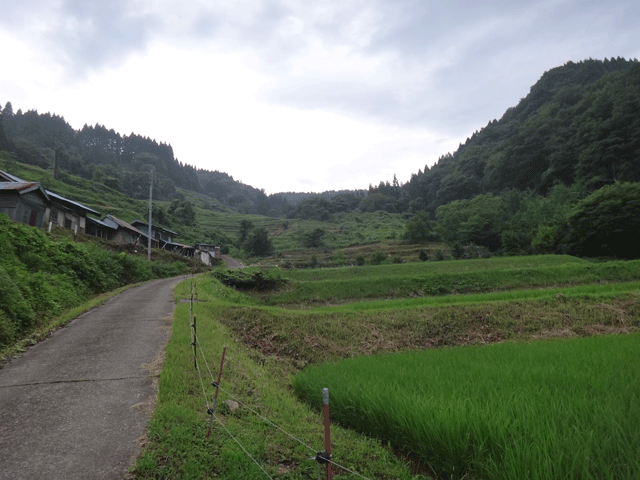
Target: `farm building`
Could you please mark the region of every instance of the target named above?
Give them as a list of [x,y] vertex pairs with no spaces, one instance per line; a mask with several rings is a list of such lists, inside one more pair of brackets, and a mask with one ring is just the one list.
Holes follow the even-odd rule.
[[0,213],[6,213],[12,220],[30,225],[41,229],[45,224],[49,212],[49,208],[51,201],[49,196],[39,183],[35,182],[26,182],[4,181],[0,183]]
[[219,259],[221,254],[220,249],[222,247],[216,245],[200,243],[196,243],[194,246],[195,252],[195,256],[200,258],[201,261],[207,265],[211,265],[213,259]]
[[[87,233],[100,238],[117,243],[140,245],[143,247],[147,247],[147,236],[141,231],[132,225],[112,215],[108,214],[101,220],[91,217],[87,217]],[[159,248],[158,241],[152,239],[152,248]]]
[[53,225],[57,225],[67,229],[73,230],[76,233],[86,233],[87,215],[90,213],[96,215],[101,215],[96,211],[91,209],[77,202],[73,201],[49,191],[46,191],[51,200],[51,209],[49,220]]
[[[152,239],[157,242],[161,249],[178,253],[180,249],[181,245],[174,243],[174,238],[178,235],[177,233],[159,226],[152,223],[151,227],[152,233]],[[135,220],[130,224],[142,232],[145,238],[145,242],[148,242],[148,223],[140,220]]]
[[[48,209],[41,222],[35,224],[38,228],[42,228],[50,223],[67,229],[72,230],[76,233],[85,233],[87,214],[101,215],[96,211],[91,209],[79,203],[66,198],[51,191],[45,190],[48,199],[47,207]],[[13,184],[18,184],[35,183],[33,182],[28,182],[6,172],[0,171],[0,184],[8,183]],[[9,191],[12,187],[4,187]],[[15,221],[23,221],[16,218]],[[22,222],[32,224],[30,222]]]

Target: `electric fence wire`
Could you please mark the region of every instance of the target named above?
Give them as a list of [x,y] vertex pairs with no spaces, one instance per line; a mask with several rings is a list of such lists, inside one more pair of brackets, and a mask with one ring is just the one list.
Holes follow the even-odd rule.
[[196,335],[195,339],[197,344],[199,348],[206,367],[213,382],[215,381],[215,379],[206,359],[206,357],[199,341],[198,337]]
[[308,449],[315,453],[318,451],[284,430],[279,426],[260,414],[244,403],[231,393],[227,391],[221,387],[217,387],[223,392],[232,398],[241,405],[246,408],[264,421],[299,443],[304,446]]
[[[195,365],[198,372],[198,377],[203,391],[203,395],[207,406],[207,411],[211,408],[206,394],[206,390],[204,384],[201,373],[200,368],[197,361]],[[199,345],[199,341],[197,340],[197,336],[195,336],[196,341]],[[206,363],[206,358],[205,360],[205,365]],[[207,367],[208,369],[208,364]]]
[[247,455],[263,472],[269,479],[273,480],[272,478],[260,464],[251,455],[244,447],[230,432],[218,417],[215,417],[218,422],[232,439],[234,440]]
[[[283,433],[313,452],[316,453],[316,449],[310,446],[286,431],[244,403],[237,397],[217,384],[217,387],[223,392],[264,421],[273,427],[279,430]],[[333,465],[358,477],[366,480],[370,480],[369,478],[364,476],[341,465],[332,460],[327,460]],[[195,335],[195,339],[212,381],[215,382],[215,379],[210,369],[197,335]],[[258,463],[247,451],[233,436],[226,427],[222,423],[216,416],[216,419],[223,427],[231,437],[264,472],[264,470]],[[198,375],[203,391],[204,398],[207,405],[207,409],[210,409],[209,403],[206,394],[204,385],[199,367],[197,365]],[[269,475],[265,472],[268,477]]]
[[[241,405],[249,410],[263,420],[272,426],[276,428],[286,435],[295,440],[307,448],[316,453],[316,449],[313,448],[303,442],[294,436],[284,430],[280,427],[245,404],[231,393],[222,388],[223,387],[217,386],[221,391],[231,397]],[[366,480],[370,480],[370,479],[344,466],[339,464],[332,460],[328,460],[331,464],[354,475],[358,477]]]

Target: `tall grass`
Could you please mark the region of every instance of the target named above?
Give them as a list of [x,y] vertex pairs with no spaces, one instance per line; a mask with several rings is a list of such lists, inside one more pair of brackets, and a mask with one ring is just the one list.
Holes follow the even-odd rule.
[[356,358],[306,369],[295,378],[293,386],[299,396],[320,409],[316,393],[322,387],[330,388],[332,416],[341,423],[394,444],[417,456],[437,474],[449,477],[508,479],[535,478],[628,479],[640,477],[640,381],[640,334],[518,344],[507,344]]

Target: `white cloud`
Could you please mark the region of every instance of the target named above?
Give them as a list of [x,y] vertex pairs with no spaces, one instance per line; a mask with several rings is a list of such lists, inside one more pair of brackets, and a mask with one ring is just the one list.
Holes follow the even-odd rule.
[[572,60],[610,56],[637,57],[640,51],[636,36],[640,26],[640,5],[630,0],[582,3],[575,0],[536,0],[528,2],[454,0],[448,3],[418,0],[322,0],[305,4],[291,0],[194,1],[185,3],[160,0],[56,0],[25,0],[8,5],[0,22],[0,61],[4,68],[0,72],[0,102],[11,101],[15,109],[37,109],[63,115],[76,128],[97,122],[124,134],[135,133],[171,144],[181,162],[229,173],[237,179],[270,193],[282,190],[364,189],[396,174],[401,181],[456,148],[458,143],[524,97],[544,71]]

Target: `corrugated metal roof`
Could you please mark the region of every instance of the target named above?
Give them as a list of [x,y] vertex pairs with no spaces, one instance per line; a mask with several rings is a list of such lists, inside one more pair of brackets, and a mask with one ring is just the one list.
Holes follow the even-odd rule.
[[3,171],[0,171],[0,178],[6,178],[8,181],[13,182],[18,182],[27,183],[26,181],[8,173]]
[[[179,234],[178,233],[159,226],[152,223],[152,229],[154,229],[162,231],[168,233],[170,233],[177,236]],[[145,227],[143,228],[148,230],[148,223],[141,220],[135,220],[131,223],[134,224],[139,225]]]
[[115,217],[109,214],[105,216],[105,220],[107,217],[122,227],[133,231],[139,234],[144,236],[144,234],[139,230],[134,227],[128,223]]
[[28,189],[32,187],[37,186],[37,182],[0,182],[0,189],[5,190],[13,190],[21,192],[22,191]]
[[0,190],[7,191],[14,191],[21,195],[34,191],[39,190],[48,202],[50,200],[46,192],[39,183],[35,182],[0,182]]
[[116,228],[103,222],[102,220],[88,216],[87,215],[87,219],[101,226],[115,230]]
[[64,203],[70,204],[91,213],[98,215],[100,215],[100,213],[83,205],[79,203],[66,198],[47,190],[47,194],[51,197]]

